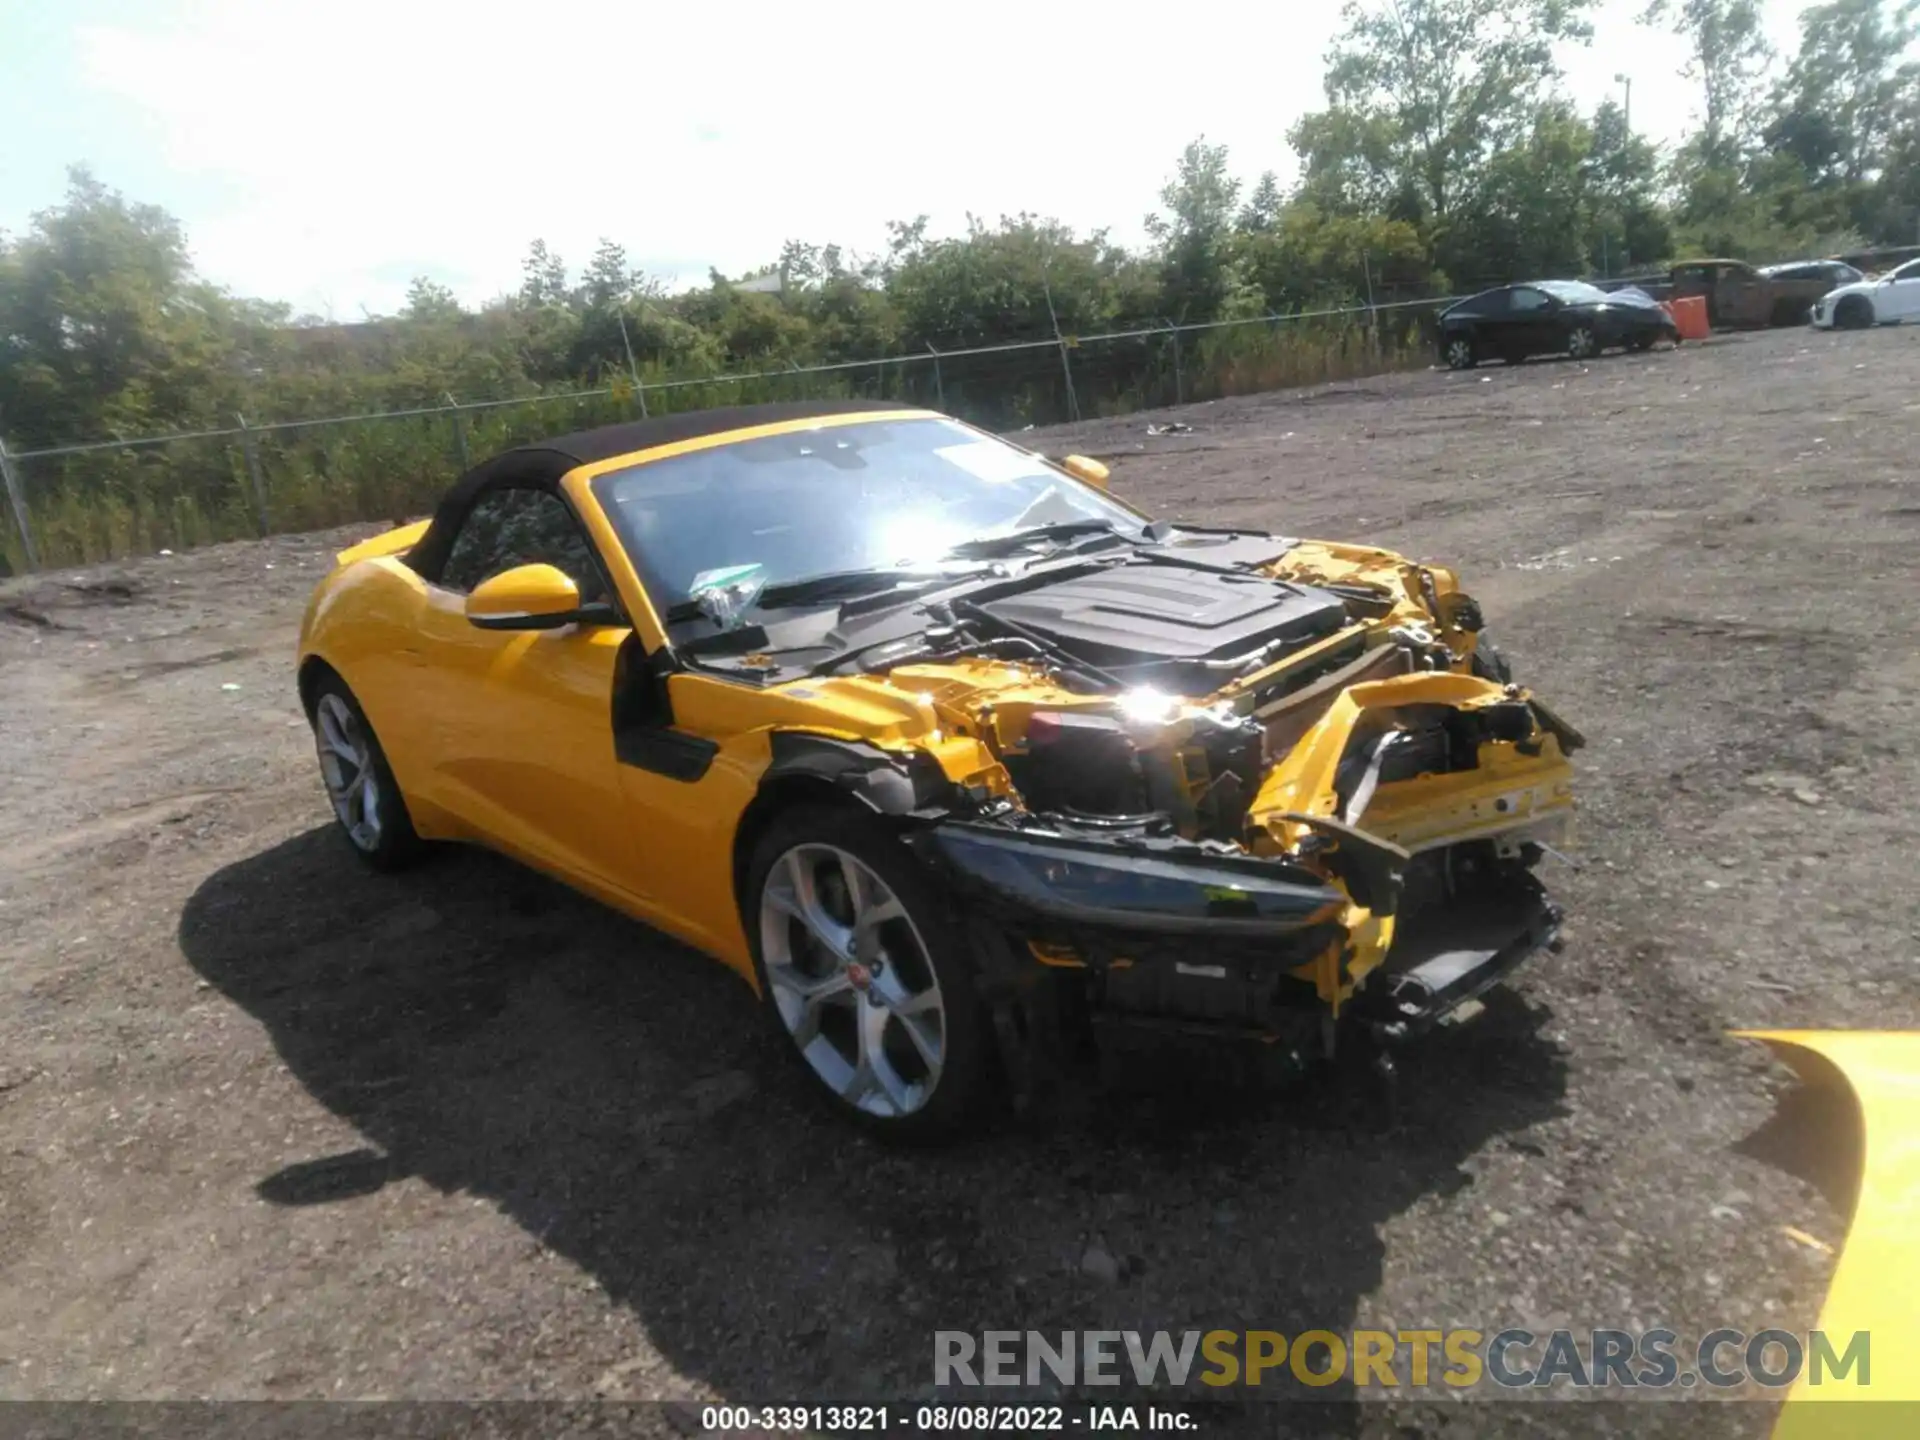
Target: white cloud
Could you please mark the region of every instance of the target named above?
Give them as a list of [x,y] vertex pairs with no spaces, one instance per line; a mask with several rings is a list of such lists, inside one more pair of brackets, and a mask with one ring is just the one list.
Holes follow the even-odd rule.
[[[411,270],[434,272],[474,301],[513,287],[527,242],[539,235],[576,265],[605,234],[640,262],[698,273],[708,263],[732,272],[769,259],[788,236],[878,249],[886,220],[930,213],[937,231],[958,230],[968,210],[990,217],[1027,208],[1131,240],[1181,146],[1199,132],[1230,145],[1238,168],[1291,170],[1283,134],[1297,114],[1320,103],[1321,55],[1338,19],[1334,7],[1193,3],[1174,10],[976,0],[963,7],[848,4],[835,8],[578,0],[494,9],[424,0],[336,0],[325,6],[201,0],[183,11],[80,33],[86,83],[146,112],[168,170],[215,179],[240,201],[184,217],[203,271],[241,289],[347,315],[396,306]],[[1615,20],[1602,51],[1578,58],[1574,90],[1588,104],[1611,89],[1614,69],[1633,68],[1636,127],[1678,129],[1689,90],[1671,71],[1674,43],[1635,41]]]

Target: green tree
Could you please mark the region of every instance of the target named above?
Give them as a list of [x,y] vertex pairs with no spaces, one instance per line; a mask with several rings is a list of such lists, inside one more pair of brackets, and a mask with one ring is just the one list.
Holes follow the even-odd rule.
[[1211,320],[1221,314],[1234,279],[1228,273],[1227,241],[1234,227],[1241,184],[1229,174],[1227,147],[1207,144],[1203,136],[1189,143],[1178,160],[1174,177],[1164,185],[1159,196],[1165,212],[1148,215],[1144,226],[1158,247],[1162,267],[1161,286],[1166,306],[1176,320],[1195,322]]
[[[585,308],[591,311],[613,311],[626,302],[636,291],[636,278],[623,247],[611,240],[602,237],[582,277],[581,300]],[[548,277],[543,277],[543,292],[553,271],[549,268]]]
[[1439,262],[1456,281],[1471,289],[1513,277],[1575,277],[1588,270],[1599,198],[1593,178],[1593,128],[1564,101],[1551,101],[1537,108],[1527,133],[1516,142],[1493,153],[1439,241]]
[[1269,231],[1277,224],[1284,205],[1284,197],[1274,172],[1269,170],[1261,173],[1252,193],[1238,215],[1236,223],[1239,229],[1247,231]]
[[1368,298],[1393,299],[1428,292],[1434,279],[1421,236],[1410,223],[1377,215],[1328,214],[1309,201],[1296,201],[1286,206],[1269,229],[1244,231],[1236,240],[1236,267],[1258,294],[1264,311],[1275,313],[1355,304]]
[[130,203],[82,167],[73,167],[64,203],[34,215],[26,233],[0,249],[0,389],[0,409],[10,439],[23,446],[59,443],[73,438],[187,427],[212,414],[237,383],[237,348],[222,328],[241,319],[218,292],[196,280],[178,222],[156,206]]
[[1761,80],[1772,54],[1761,27],[1760,0],[1652,0],[1641,16],[1643,24],[1668,26],[1688,44],[1687,75],[1702,86],[1702,127],[1691,143],[1697,171],[1726,172],[1739,161],[1753,137]]
[[1350,0],[1343,12],[1345,27],[1330,53],[1325,83],[1329,109],[1302,117],[1288,137],[1302,157],[1308,195],[1323,203],[1386,210],[1403,218],[1442,227],[1466,198],[1493,153],[1524,140],[1540,102],[1558,73],[1553,54],[1556,44],[1590,38],[1582,0]]
[[465,313],[451,290],[427,277],[421,276],[414,279],[409,286],[406,304],[402,312],[404,319],[427,325],[457,320]]
[[1886,144],[1883,172],[1874,197],[1873,231],[1884,240],[1920,244],[1920,87],[1914,87],[1903,97],[1894,116]]
[[534,309],[551,306],[562,306],[568,303],[568,274],[561,257],[550,251],[544,239],[534,239],[522,264],[523,279],[520,294],[521,304]]
[[1054,332],[1048,297],[1064,334],[1091,334],[1124,321],[1145,323],[1158,306],[1150,272],[1099,232],[1083,239],[1057,221],[1023,213],[991,227],[971,216],[965,237],[928,241],[922,227],[906,227],[907,243],[895,249],[888,293],[899,315],[902,350],[921,352],[929,343],[942,351],[1006,341],[1050,338]]
[[1920,31],[1915,19],[1920,0],[1890,5],[1883,0],[1833,0],[1800,13],[1800,47],[1776,93],[1776,113],[1765,134],[1769,148],[1793,155],[1814,184],[1860,184],[1875,178],[1885,170],[1888,147],[1901,117],[1903,102],[1920,89],[1920,63],[1905,58]]
[[1672,254],[1673,230],[1661,196],[1661,162],[1657,148],[1630,130],[1624,109],[1609,99],[1598,107],[1590,120],[1591,142],[1586,164],[1592,212],[1587,258],[1592,267],[1607,275],[1648,268]]

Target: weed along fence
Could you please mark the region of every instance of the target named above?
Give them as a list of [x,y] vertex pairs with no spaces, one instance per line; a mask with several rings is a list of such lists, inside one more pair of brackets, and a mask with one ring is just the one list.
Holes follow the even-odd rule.
[[1173,324],[1092,336],[1053,335],[1049,338],[804,367],[755,370],[642,383],[624,378],[602,388],[501,399],[438,397],[437,402],[377,414],[285,419],[236,414],[226,427],[190,433],[113,439],[9,452],[0,435],[0,471],[13,524],[0,528],[0,557],[11,572],[85,563],[256,535],[301,532],[361,520],[399,520],[424,513],[456,474],[500,449],[547,435],[649,415],[752,402],[840,397],[912,402],[944,410],[998,431],[1121,413],[1152,407],[1356,377],[1426,364],[1432,352],[1431,317],[1447,299],[1424,299],[1191,325]]

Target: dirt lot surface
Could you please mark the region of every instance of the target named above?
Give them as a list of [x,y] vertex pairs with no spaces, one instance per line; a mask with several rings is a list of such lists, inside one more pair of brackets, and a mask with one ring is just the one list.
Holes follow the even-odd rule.
[[[795,1091],[742,986],[717,966],[501,860],[460,852],[403,878],[363,874],[328,820],[288,664],[301,605],[336,547],[376,526],[9,582],[0,592],[0,1396],[724,1398],[764,1403],[928,1395],[935,1329],[1671,1326],[1682,1334],[1813,1325],[1832,1260],[1782,1227],[1837,1245],[1845,1224],[1803,1156],[1765,1138],[1783,1076],[1731,1027],[1920,1025],[1919,568],[1920,334],[1760,334],[1641,357],[1399,377],[1073,427],[1044,446],[1115,456],[1115,488],[1158,513],[1375,542],[1459,568],[1523,677],[1583,728],[1581,868],[1549,874],[1570,915],[1567,948],[1524,971],[1484,1018],[1411,1054],[1399,1127],[1373,1134],[1356,1098],[1233,1094],[1177,1077],[940,1154],[892,1154],[856,1137]],[[1315,1423],[1347,1434],[1485,1433],[1489,1407],[1355,1405]],[[1722,1406],[1715,1425],[1763,1434],[1771,1406]],[[1187,420],[1193,434],[1146,439],[1147,421]]]

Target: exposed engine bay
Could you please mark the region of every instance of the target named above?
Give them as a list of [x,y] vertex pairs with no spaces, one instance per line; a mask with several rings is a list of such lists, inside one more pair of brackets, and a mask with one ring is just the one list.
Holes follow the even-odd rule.
[[1554,937],[1559,915],[1531,872],[1561,842],[1572,811],[1570,755],[1582,737],[1510,677],[1483,639],[1480,609],[1449,572],[1379,550],[1157,524],[1138,537],[1108,534],[836,601],[763,606],[748,625],[683,618],[675,644],[692,667],[794,696],[793,725],[805,728],[812,702],[900,711],[900,738],[937,758],[942,784],[917,788],[906,839],[964,900],[984,946],[1006,949],[1005,973],[1050,978],[1093,1014],[1319,1044],[1327,1020],[1352,1009],[1380,1036],[1397,1039],[1445,1019]]

